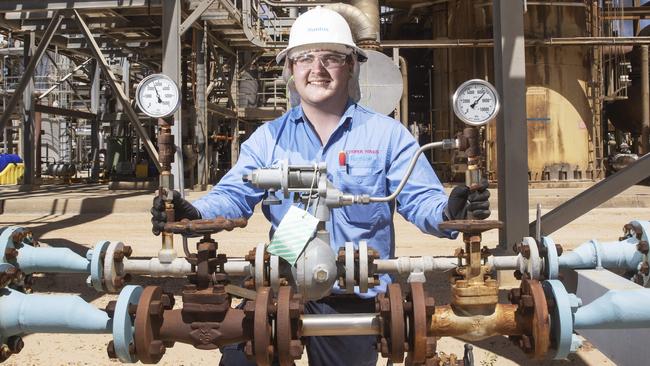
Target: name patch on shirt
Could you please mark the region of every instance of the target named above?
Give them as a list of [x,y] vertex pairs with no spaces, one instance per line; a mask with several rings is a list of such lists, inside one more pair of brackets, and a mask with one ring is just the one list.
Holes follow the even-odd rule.
[[347,162],[350,166],[355,167],[367,167],[365,168],[375,167],[379,164],[377,164],[379,154],[379,150],[371,149],[358,149],[354,150],[346,150],[347,158]]

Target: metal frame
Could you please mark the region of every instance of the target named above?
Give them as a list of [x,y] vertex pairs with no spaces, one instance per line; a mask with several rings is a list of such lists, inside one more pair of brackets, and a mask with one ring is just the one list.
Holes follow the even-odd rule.
[[[647,154],[642,157],[624,169],[599,182],[541,217],[541,229],[542,235],[548,235],[559,229],[623,191],[650,176],[650,154]],[[529,224],[529,232],[534,233],[536,220]]]
[[144,142],[144,146],[153,162],[160,172],[161,166],[159,160],[158,153],[148,135],[142,126],[136,113],[132,107],[123,89],[117,84],[115,76],[108,65],[100,49],[94,39],[88,27],[80,15],[77,10],[73,10],[75,17],[84,36],[88,42],[94,56],[106,77],[109,84],[117,97],[140,139]]

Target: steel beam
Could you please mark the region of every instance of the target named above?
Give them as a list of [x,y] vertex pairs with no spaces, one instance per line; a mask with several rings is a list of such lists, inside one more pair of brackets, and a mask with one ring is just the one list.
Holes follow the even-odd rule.
[[216,0],[203,0],[183,22],[180,26],[179,31],[179,36],[182,36],[192,25]]
[[[573,198],[562,204],[541,217],[541,231],[543,235],[549,235],[584,214],[644,179],[650,176],[650,154],[647,154],[642,157],[625,168],[602,180]],[[529,226],[529,232],[533,233],[537,221],[533,221]]]
[[54,107],[46,105],[38,104],[34,104],[34,112],[40,112],[46,114],[57,115],[69,117],[77,119],[86,119],[91,120],[97,118],[96,114],[69,109]]
[[[35,113],[34,108],[34,98],[33,94],[35,88],[32,74],[27,80],[26,84],[22,91],[16,90],[15,95],[22,93],[23,103],[23,122],[22,155],[24,163],[24,167],[23,184],[25,188],[30,189],[31,185],[34,184],[35,168],[34,169],[35,161],[34,156],[36,145],[34,142]],[[27,68],[35,56],[35,34],[32,32],[24,37],[24,63]]]
[[207,186],[209,174],[209,158],[208,129],[207,98],[206,87],[208,58],[207,41],[207,26],[204,21],[204,30],[196,33],[196,92],[195,99],[196,117],[195,133],[197,146],[199,147],[197,165],[197,183],[202,188]]
[[101,51],[95,42],[91,33],[84,21],[81,17],[77,10],[73,10],[76,19],[82,32],[91,47],[90,48],[94,56],[97,61],[114,93],[117,97],[140,139],[144,142],[145,149],[159,171],[162,169],[159,161],[158,153],[147,133],[140,123],[139,119],[129,100],[121,86],[116,82],[116,78],[106,61]]
[[[162,67],[163,73],[169,77],[180,86],[181,82],[181,48],[179,31],[181,16],[181,5],[180,0],[163,0],[163,16],[162,27],[163,49],[163,63]],[[179,108],[174,114],[174,123],[172,127],[172,133],[174,136],[174,143],[176,151],[174,156],[174,160],[172,164],[171,171],[174,177],[174,184],[173,188],[184,194],[184,175],[182,151],[182,116],[181,114],[182,108]]]
[[502,111],[497,118],[497,166],[498,188],[498,218],[506,224],[499,232],[500,249],[510,248],[528,234],[528,181],[525,64],[524,26],[523,22],[524,0],[512,0],[510,1],[495,1],[493,13],[494,35],[494,62],[496,86],[502,100]]
[[38,46],[31,57],[29,62],[26,66],[21,78],[9,102],[5,105],[5,109],[0,119],[0,131],[2,131],[9,120],[14,109],[21,97],[27,85],[33,76],[35,68],[40,62],[41,59],[53,37],[58,27],[64,16],[57,12],[52,19]]
[[64,0],[57,1],[37,0],[2,0],[0,3],[0,13],[7,12],[24,12],[40,10],[40,11],[53,10],[76,9],[74,10],[93,9],[125,8],[136,7],[141,7],[160,6],[161,0]]

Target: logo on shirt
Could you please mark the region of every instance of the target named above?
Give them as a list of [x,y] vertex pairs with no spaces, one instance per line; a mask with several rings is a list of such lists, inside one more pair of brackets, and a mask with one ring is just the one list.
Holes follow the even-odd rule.
[[351,150],[346,150],[348,164],[352,166],[359,167],[372,167],[376,166],[377,158],[379,154],[379,150],[373,149],[353,149]]

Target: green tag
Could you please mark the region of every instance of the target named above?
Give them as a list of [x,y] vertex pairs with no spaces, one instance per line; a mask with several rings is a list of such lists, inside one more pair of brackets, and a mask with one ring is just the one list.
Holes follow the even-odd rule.
[[318,219],[309,213],[292,205],[278,226],[268,247],[267,251],[284,259],[292,265],[294,265],[305,246],[314,233],[317,227]]

